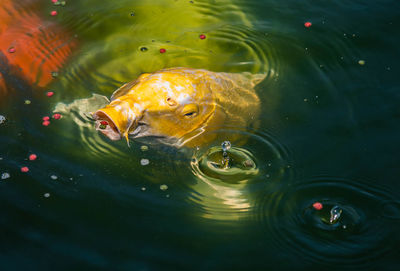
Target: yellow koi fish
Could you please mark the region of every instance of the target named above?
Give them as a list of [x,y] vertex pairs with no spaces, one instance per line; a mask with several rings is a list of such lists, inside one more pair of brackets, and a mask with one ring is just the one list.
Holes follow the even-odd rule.
[[235,73],[218,73],[200,69],[182,68],[170,68],[151,73],[142,74],[138,79],[122,86],[114,92],[108,105],[96,111],[93,116],[96,121],[96,129],[112,140],[117,140],[124,138],[129,142],[129,138],[156,137],[165,143],[172,144],[178,147],[185,146],[189,147],[202,145],[213,140],[216,135],[210,132],[225,126],[241,128],[247,127],[258,118],[260,101],[253,87],[265,78],[265,74]]

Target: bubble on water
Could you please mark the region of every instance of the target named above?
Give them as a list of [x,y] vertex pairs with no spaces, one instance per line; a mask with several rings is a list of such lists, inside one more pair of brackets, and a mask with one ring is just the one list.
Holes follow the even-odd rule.
[[46,198],[50,197],[50,193],[45,193],[44,196]]
[[222,149],[225,153],[227,151],[231,148],[231,144],[230,141],[224,141],[221,145]]
[[143,145],[140,147],[141,151],[147,151],[149,149],[148,146],[144,145]]
[[168,189],[168,186],[166,184],[162,184],[161,186],[160,184],[160,190],[164,191]]
[[332,224],[333,224],[337,223],[340,218],[342,213],[342,209],[338,206],[334,206],[331,210],[330,213],[330,218],[329,222]]
[[31,101],[27,99],[24,101],[24,104],[28,105],[31,104]]
[[2,115],[0,115],[0,124],[4,123],[6,120],[6,118]]
[[141,165],[144,166],[148,165],[150,162],[148,159],[141,159],[140,162]]
[[4,172],[3,174],[2,172],[1,179],[3,180],[7,179],[11,177],[9,173],[8,172]]
[[142,192],[143,191],[146,191],[146,187],[141,187]]
[[56,180],[59,178],[55,175],[51,175],[50,177],[52,180]]
[[359,60],[358,63],[360,65],[365,65],[366,61],[365,63],[365,60]]

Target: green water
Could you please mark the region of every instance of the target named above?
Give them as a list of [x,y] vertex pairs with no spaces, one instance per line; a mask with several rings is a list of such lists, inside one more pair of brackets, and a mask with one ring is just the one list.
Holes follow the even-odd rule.
[[[0,112],[7,120],[0,125],[0,174],[9,173],[10,178],[0,180],[0,262],[3,270],[89,270],[307,270],[399,270],[400,191],[398,158],[399,150],[399,49],[400,5],[398,1],[302,1],[288,0],[237,1],[125,0],[111,1],[90,0],[86,1],[67,1],[66,7],[56,7],[60,14],[54,19],[47,14],[54,9],[50,1],[40,1],[42,17],[59,23],[74,33],[80,44],[68,63],[49,87],[56,94],[50,99],[33,87],[19,84],[15,91],[2,98]],[[225,72],[264,72],[269,76],[256,88],[263,104],[259,129],[245,132],[226,126],[222,132],[239,133],[248,138],[244,145],[232,147],[243,150],[255,163],[256,173],[219,178],[216,170],[205,168],[209,147],[219,148],[222,139],[197,149],[178,149],[146,142],[112,142],[95,132],[92,123],[75,107],[70,107],[63,118],[46,127],[42,126],[42,116],[50,114],[59,103],[70,104],[78,99],[91,97],[94,93],[109,96],[117,87],[142,73],[175,66],[185,66]],[[343,210],[337,223],[328,223],[331,209],[338,205]],[[325,206],[319,211],[313,209],[312,204],[318,201]],[[32,152],[39,157],[34,162],[27,159]],[[19,172],[22,166],[29,166],[29,173]],[[303,27],[306,21],[313,22],[310,28]],[[148,159],[149,165],[141,165],[142,159]],[[199,34],[205,34],[207,39],[199,40]],[[159,48],[168,50],[160,55]],[[23,104],[27,98],[32,104]]]

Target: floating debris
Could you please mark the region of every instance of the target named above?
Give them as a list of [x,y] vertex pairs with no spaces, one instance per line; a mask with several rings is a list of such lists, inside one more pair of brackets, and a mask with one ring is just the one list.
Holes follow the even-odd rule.
[[166,51],[166,49],[162,48],[158,51],[160,51],[160,53],[165,53]]
[[148,51],[148,48],[146,47],[142,47],[141,46],[140,51],[144,52]]
[[49,198],[50,197],[50,193],[45,193],[44,196],[45,198]]
[[1,179],[3,180],[7,179],[11,177],[9,173],[7,172],[5,172],[1,174]]
[[164,184],[163,184],[161,185],[160,186],[160,190],[164,191],[168,189],[168,186]]
[[140,162],[142,166],[145,166],[149,164],[149,160],[147,159],[141,159]]
[[27,100],[24,101],[24,104],[28,105],[31,104],[31,101],[27,99]]
[[54,92],[50,91],[46,93],[46,96],[51,97],[54,95]]
[[147,151],[148,150],[148,146],[144,145],[143,145],[140,147],[141,151]]
[[37,155],[36,154],[33,154],[29,155],[29,160],[32,161],[36,160],[37,159]]
[[204,39],[206,38],[206,35],[202,34],[198,36],[200,37],[199,38],[203,40]]
[[6,118],[2,115],[0,115],[0,124],[4,123],[6,120]]
[[59,178],[55,175],[51,175],[50,177],[52,180],[56,180]]
[[136,13],[132,12],[131,11],[130,16],[135,16],[135,14]]
[[25,173],[29,171],[29,168],[25,166],[26,167],[21,167],[21,172]]
[[312,26],[312,23],[310,22],[305,22],[304,25],[307,29],[308,28]]
[[318,202],[314,202],[316,203],[312,203],[314,204],[312,205],[314,209],[319,210],[321,210],[323,207],[322,203]]
[[247,167],[253,167],[254,166],[254,162],[253,161],[249,159],[250,160],[245,160],[243,163],[244,166]]
[[365,63],[365,60],[360,60],[359,59],[358,64],[362,66],[365,65],[366,61]]

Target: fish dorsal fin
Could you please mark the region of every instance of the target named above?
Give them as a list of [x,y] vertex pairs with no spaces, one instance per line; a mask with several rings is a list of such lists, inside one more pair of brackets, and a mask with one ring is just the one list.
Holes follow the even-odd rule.
[[150,73],[145,73],[141,75],[135,80],[130,82],[129,82],[121,86],[121,87],[114,91],[110,99],[112,101],[119,97],[120,97],[129,93],[129,91],[131,91],[133,87],[142,81],[142,80],[150,75]]

